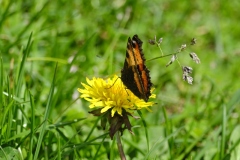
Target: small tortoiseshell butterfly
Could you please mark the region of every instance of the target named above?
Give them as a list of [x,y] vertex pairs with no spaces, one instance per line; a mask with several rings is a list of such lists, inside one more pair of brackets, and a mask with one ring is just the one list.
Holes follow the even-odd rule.
[[121,79],[124,85],[130,90],[139,98],[142,99],[147,102],[151,94],[150,90],[152,85],[151,80],[149,73],[150,72],[145,65],[145,60],[142,49],[142,44],[143,42],[139,39],[137,35],[134,35],[131,40],[130,36],[127,44],[126,57],[123,69],[121,71]]

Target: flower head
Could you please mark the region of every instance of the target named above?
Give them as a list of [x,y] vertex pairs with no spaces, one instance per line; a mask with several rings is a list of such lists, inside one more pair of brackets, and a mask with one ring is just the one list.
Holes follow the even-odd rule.
[[193,69],[192,68],[187,66],[183,66],[182,68],[183,72],[183,80],[186,81],[190,84],[192,84],[193,80],[193,78],[189,75],[193,73],[192,72]]
[[[105,80],[101,78],[93,78],[92,80],[86,79],[88,84],[86,84],[82,83],[82,84],[85,89],[78,89],[79,92],[82,93],[80,97],[83,98],[91,103],[89,107],[90,108],[101,108],[101,113],[103,113],[109,110],[111,110],[111,116],[113,117],[116,112],[118,113],[116,114],[122,115],[123,108],[127,112],[131,113],[135,110],[138,110],[144,108],[149,109],[148,107],[153,105],[155,103],[153,102],[145,102],[144,100],[140,99],[133,94],[130,90],[126,89],[122,82],[118,77],[119,76],[114,76],[112,79],[108,78],[109,79]],[[153,98],[156,96],[152,93],[151,98]]]
[[[128,130],[129,129],[131,132],[131,125],[128,125],[127,124],[129,123],[127,116],[132,114],[134,110],[139,110],[143,108],[150,110],[148,107],[153,105],[156,103],[152,102],[145,102],[144,100],[140,99],[133,94],[130,90],[126,89],[121,80],[118,76],[114,75],[112,79],[110,77],[106,80],[105,80],[101,78],[94,78],[90,80],[86,77],[87,84],[83,83],[81,83],[84,88],[84,89],[77,88],[79,89],[77,90],[81,93],[80,98],[84,98],[86,100],[90,102],[90,104],[89,108],[94,109],[96,110],[89,112],[97,116],[105,114],[106,114],[108,120],[110,124],[114,124],[116,129],[116,122],[119,127],[118,129],[112,132],[112,137],[116,131],[120,129],[124,129],[120,126],[123,124],[127,125]],[[155,94],[151,94],[150,98],[155,98]],[[112,130],[114,126],[110,126],[110,131]],[[114,123],[111,122],[111,119],[114,119]],[[110,135],[111,137],[111,132]]]
[[198,64],[200,63],[200,60],[196,53],[192,52],[191,51],[190,56],[193,60],[195,62]]

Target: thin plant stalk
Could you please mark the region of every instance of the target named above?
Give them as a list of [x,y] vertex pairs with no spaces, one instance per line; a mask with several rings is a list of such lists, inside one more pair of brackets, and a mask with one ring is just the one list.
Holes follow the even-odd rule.
[[116,136],[118,149],[121,159],[122,160],[126,160],[125,153],[124,155],[123,147],[121,141],[119,130],[117,133],[116,131]]

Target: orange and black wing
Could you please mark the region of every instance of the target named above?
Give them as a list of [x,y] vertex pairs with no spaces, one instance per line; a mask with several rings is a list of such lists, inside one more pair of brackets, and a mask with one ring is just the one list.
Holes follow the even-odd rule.
[[125,61],[124,66],[121,72],[121,79],[125,86],[130,90],[138,97],[141,99],[143,99],[147,102],[151,94],[150,90],[152,85],[151,80],[149,73],[150,72],[145,65],[145,60],[142,49],[142,42],[138,37],[137,35],[134,35],[132,39],[129,37],[127,45],[126,57]]

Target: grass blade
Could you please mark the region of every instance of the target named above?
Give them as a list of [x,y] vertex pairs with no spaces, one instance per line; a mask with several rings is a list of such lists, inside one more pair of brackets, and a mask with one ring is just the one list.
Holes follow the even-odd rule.
[[52,107],[52,100],[54,92],[55,83],[57,68],[57,64],[56,66],[52,82],[49,94],[47,103],[46,107],[45,116],[44,114],[43,124],[40,132],[40,136],[39,134],[36,150],[34,156],[34,160],[38,159],[38,156],[42,142],[44,134],[46,130],[47,124],[49,117],[50,112]]
[[137,110],[138,113],[141,118],[144,128],[145,132],[145,135],[147,143],[147,148],[148,150],[147,151],[149,152],[149,137],[147,127],[146,121],[145,121],[143,116],[142,115],[141,111],[139,110]]
[[220,159],[223,159],[224,155],[225,148],[226,138],[226,126],[227,116],[226,107],[227,106],[223,105],[222,110],[223,113],[222,114],[223,118],[222,116],[222,127],[221,142],[220,157]]

